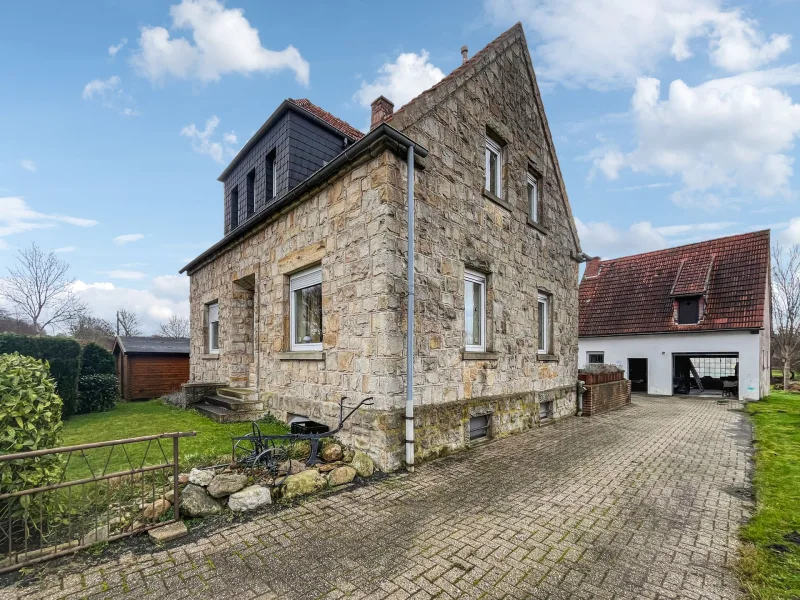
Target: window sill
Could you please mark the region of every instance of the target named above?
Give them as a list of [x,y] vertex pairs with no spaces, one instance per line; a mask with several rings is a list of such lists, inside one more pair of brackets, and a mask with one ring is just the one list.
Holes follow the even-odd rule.
[[557,356],[553,354],[537,354],[537,361],[544,362],[556,362],[559,360],[558,356]]
[[497,196],[485,188],[482,188],[482,195],[486,198],[497,204],[510,212],[512,211],[512,206],[505,200]]
[[499,360],[500,356],[500,353],[492,352],[484,352],[470,351],[462,350],[462,360]]
[[207,353],[209,354],[205,354],[201,355],[201,359],[204,360],[219,360],[221,354],[217,353]]
[[280,352],[276,354],[277,359],[283,361],[293,360],[304,361],[320,361],[325,360],[325,351],[290,351],[288,352]]
[[535,229],[546,236],[549,232],[549,230],[539,223],[532,220],[528,215],[527,221],[527,225]]

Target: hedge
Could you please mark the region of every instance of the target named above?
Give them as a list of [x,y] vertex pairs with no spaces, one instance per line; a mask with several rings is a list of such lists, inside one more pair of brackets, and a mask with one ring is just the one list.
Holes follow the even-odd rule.
[[115,375],[115,364],[113,354],[96,343],[89,343],[83,347],[81,358],[81,377],[92,375]]
[[[55,383],[49,375],[46,364],[33,358],[16,353],[0,355],[0,453],[16,453],[56,447],[61,443],[61,423],[62,401],[56,393]],[[0,470],[0,494],[52,484],[58,481],[63,467],[62,455],[49,454],[35,458],[5,462]],[[0,516],[7,520],[10,511],[11,516],[22,517],[39,512],[39,503],[43,501],[43,494],[16,498],[5,503],[0,509]],[[0,532],[0,539],[6,535]]]
[[80,377],[79,384],[78,407],[78,413],[84,413],[106,411],[114,407],[118,397],[118,383],[115,375],[101,374],[95,375],[87,375]]
[[30,336],[2,333],[0,337],[0,355],[16,353],[49,362],[49,371],[56,384],[56,390],[63,403],[62,417],[65,418],[75,413],[77,405],[78,387],[80,372],[81,347],[77,341],[71,338],[62,337]]

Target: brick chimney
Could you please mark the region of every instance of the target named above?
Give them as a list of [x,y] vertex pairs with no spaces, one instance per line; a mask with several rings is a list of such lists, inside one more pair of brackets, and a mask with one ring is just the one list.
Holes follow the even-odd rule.
[[462,64],[466,63],[468,60],[468,46],[464,44],[461,48],[462,60]]
[[388,99],[381,95],[371,104],[371,120],[370,131],[385,121],[389,116],[393,114],[394,104]]
[[595,277],[599,276],[601,268],[601,257],[592,257],[586,264],[586,268],[584,273],[584,277],[587,278]]

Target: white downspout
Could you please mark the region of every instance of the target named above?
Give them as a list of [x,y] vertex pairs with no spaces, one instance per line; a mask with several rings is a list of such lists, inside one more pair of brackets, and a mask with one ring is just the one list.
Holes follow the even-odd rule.
[[407,382],[405,416],[405,457],[406,467],[409,472],[414,472],[414,409],[413,392],[414,370],[414,308],[415,302],[414,279],[414,239],[415,235],[414,186],[414,145],[409,145],[407,152],[407,187],[408,209],[408,244],[407,267],[408,290],[407,309]]

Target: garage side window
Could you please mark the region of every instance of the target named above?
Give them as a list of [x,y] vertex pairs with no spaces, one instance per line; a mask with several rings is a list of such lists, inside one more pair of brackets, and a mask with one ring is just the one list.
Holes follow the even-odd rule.
[[206,305],[206,320],[208,324],[208,334],[207,345],[209,353],[219,353],[219,306],[217,300]]
[[290,327],[291,351],[322,351],[322,274],[321,267],[316,267],[294,275],[290,279]]
[[604,364],[604,352],[589,352],[587,355],[588,364]]

